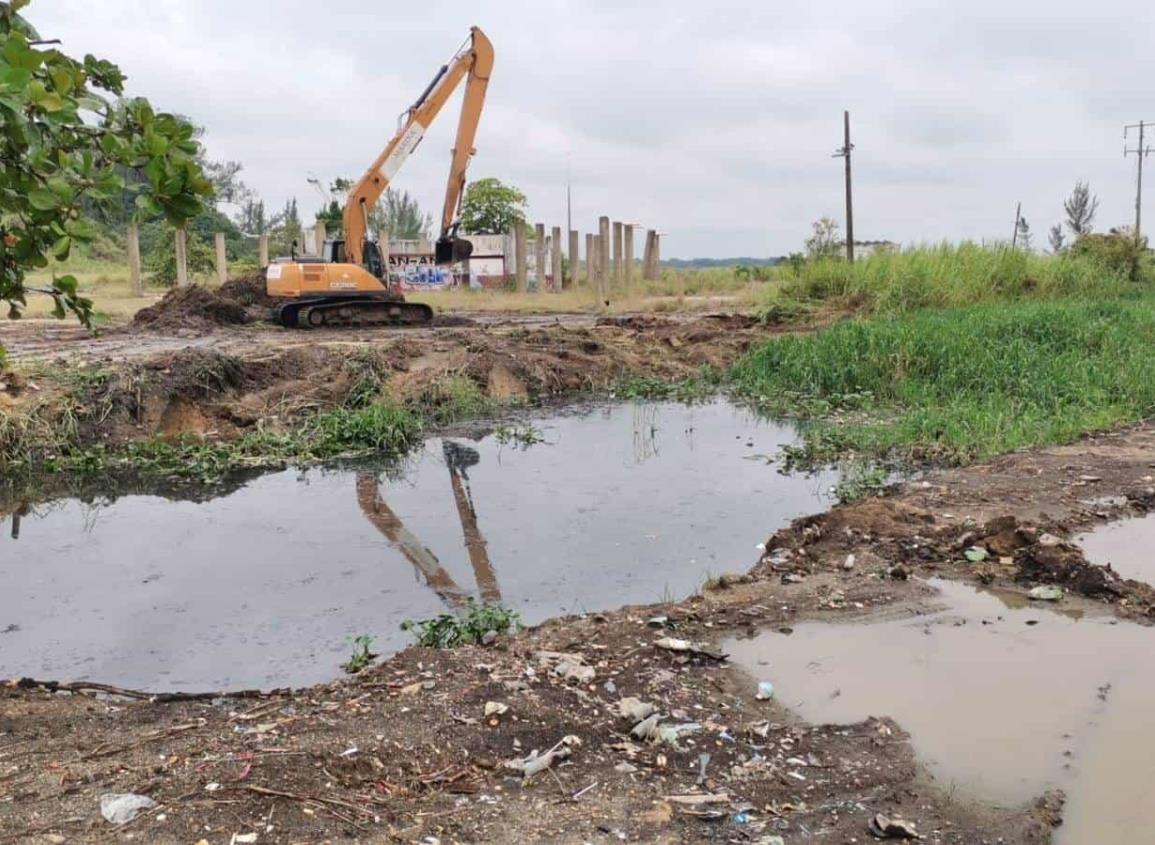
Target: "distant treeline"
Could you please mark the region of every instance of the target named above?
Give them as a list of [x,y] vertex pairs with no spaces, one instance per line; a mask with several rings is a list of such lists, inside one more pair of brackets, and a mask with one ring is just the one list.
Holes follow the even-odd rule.
[[730,258],[711,258],[673,259],[663,260],[662,265],[676,269],[699,268],[720,268],[741,266],[754,267],[773,267],[785,261],[786,257],[768,257],[764,258],[742,257],[734,257]]

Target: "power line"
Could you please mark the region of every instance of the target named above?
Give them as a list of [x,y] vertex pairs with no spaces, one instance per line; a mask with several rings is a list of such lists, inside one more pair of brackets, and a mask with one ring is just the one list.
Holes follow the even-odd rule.
[[[1137,160],[1136,199],[1135,204],[1135,235],[1136,243],[1141,243],[1141,211],[1142,189],[1143,161],[1152,151],[1152,146],[1145,143],[1145,128],[1148,122],[1140,121],[1139,123],[1124,126],[1124,156],[1135,153]],[[1133,149],[1127,148],[1128,133],[1133,129],[1138,129],[1138,145]]]
[[854,147],[850,140],[850,131],[849,112],[844,110],[844,145],[836,150],[832,157],[841,157],[845,159],[846,230],[846,252],[848,262],[853,263],[854,259],[853,215],[852,192],[851,159],[851,152]]

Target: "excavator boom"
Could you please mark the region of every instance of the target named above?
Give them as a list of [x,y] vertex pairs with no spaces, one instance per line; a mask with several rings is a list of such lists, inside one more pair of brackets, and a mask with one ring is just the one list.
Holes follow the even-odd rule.
[[440,69],[430,84],[414,104],[403,114],[401,126],[384,150],[350,191],[343,213],[346,257],[353,263],[362,263],[368,225],[369,212],[379,200],[400,168],[420,143],[426,131],[463,79],[467,79],[442,213],[438,244],[437,263],[451,263],[469,256],[460,256],[453,251],[458,211],[464,190],[468,163],[475,151],[474,144],[494,59],[493,45],[479,27],[472,27],[468,44]]

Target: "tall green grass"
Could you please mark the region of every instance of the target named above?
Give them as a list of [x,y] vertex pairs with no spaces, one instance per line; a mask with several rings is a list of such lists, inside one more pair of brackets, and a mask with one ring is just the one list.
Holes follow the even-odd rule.
[[777,412],[810,417],[805,433],[808,458],[821,461],[847,453],[954,462],[978,459],[1022,447],[1068,442],[1084,434],[1155,415],[1155,296],[1143,298],[990,304],[845,323],[813,335],[787,337],[764,345],[743,358],[730,373],[737,392]]
[[930,307],[951,307],[982,303],[1077,296],[1114,297],[1132,294],[1138,287],[1122,273],[1108,268],[1093,256],[1067,253],[1056,256],[1032,253],[1003,246],[985,247],[972,243],[918,247],[898,252],[878,254],[851,264],[833,259],[810,261],[798,268],[781,267],[781,284],[769,287],[763,306],[771,313],[789,312],[820,305],[866,313],[895,314]]

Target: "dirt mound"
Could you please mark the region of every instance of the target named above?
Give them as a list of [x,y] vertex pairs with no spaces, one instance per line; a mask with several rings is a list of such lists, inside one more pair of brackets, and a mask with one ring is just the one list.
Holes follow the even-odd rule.
[[157,331],[204,330],[219,326],[244,324],[253,321],[243,305],[216,292],[195,285],[190,287],[175,289],[166,294],[162,300],[137,312],[133,321],[133,327]]
[[277,300],[267,294],[266,280],[263,274],[258,273],[252,275],[228,280],[219,290],[220,296],[246,307],[257,306],[264,308],[274,308],[278,304]]

